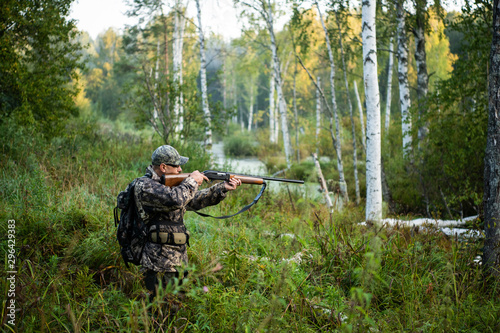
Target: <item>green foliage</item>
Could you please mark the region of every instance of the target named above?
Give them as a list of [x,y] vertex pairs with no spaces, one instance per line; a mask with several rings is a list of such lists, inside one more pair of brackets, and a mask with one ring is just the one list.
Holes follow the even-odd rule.
[[[452,22],[450,30],[463,33],[459,57],[454,64],[454,69],[449,79],[440,81],[435,92],[429,96],[426,114],[414,123],[414,130],[426,123],[430,133],[414,152],[414,165],[408,167],[412,178],[416,179],[416,185],[421,193],[425,193],[429,202],[425,203],[437,215],[467,216],[479,214],[483,194],[484,148],[486,144],[486,131],[488,115],[488,97],[487,93],[488,67],[491,44],[491,29],[492,11],[489,3],[478,3],[478,5],[466,10]],[[419,118],[414,114],[413,119]]]
[[[195,332],[230,331],[400,331],[408,327],[424,330],[445,331],[496,331],[499,327],[498,283],[494,282],[486,289],[480,267],[472,262],[480,252],[482,242],[456,242],[438,232],[401,229],[376,230],[356,224],[363,218],[363,211],[352,207],[331,217],[321,204],[294,191],[287,193],[269,190],[249,212],[217,223],[188,212],[185,220],[191,236],[189,276],[182,282],[187,294],[181,304],[175,297],[181,289],[177,285],[159,291],[160,297],[149,305],[139,269],[126,269],[120,256],[112,220],[112,210],[118,193],[149,164],[150,154],[162,141],[150,139],[151,133],[135,132],[123,124],[107,122],[75,123],[67,127],[67,136],[44,140],[37,134],[10,124],[0,128],[5,135],[2,140],[0,218],[16,220],[16,246],[18,265],[16,301],[20,310],[16,314],[16,328],[20,331],[138,331],[158,329]],[[232,213],[255,197],[259,187],[244,185],[216,207],[206,208],[207,213],[216,215]],[[182,155],[190,157],[189,168],[205,169],[210,158],[199,145],[175,143]],[[309,173],[310,163],[293,167],[296,175]],[[171,306],[180,306],[174,318],[168,316]],[[7,284],[1,283],[0,292],[5,295]],[[2,223],[0,230],[4,235],[6,226]],[[0,246],[7,246],[3,237]]]
[[[190,159],[184,171],[209,169],[211,155],[196,142],[203,138],[204,126],[197,88],[198,68],[194,38],[187,38],[184,85],[175,85],[163,60],[172,45],[164,43],[164,31],[172,31],[172,15],[148,15],[146,25],[129,29],[123,37],[109,29],[83,52],[67,43],[72,24],[64,21],[70,1],[51,2],[5,1],[0,6],[2,27],[8,27],[0,37],[2,59],[0,143],[0,219],[16,219],[17,290],[17,331],[85,332],[157,331],[212,332],[294,331],[305,332],[332,331],[500,331],[499,281],[485,281],[481,267],[473,261],[481,254],[482,240],[462,241],[447,238],[439,230],[398,228],[377,229],[357,224],[365,218],[362,208],[350,205],[341,213],[329,214],[316,196],[292,186],[272,188],[247,213],[216,222],[187,212],[185,222],[192,235],[187,278],[183,282],[187,297],[181,302],[174,297],[182,290],[178,285],[162,288],[157,299],[150,305],[139,268],[125,268],[119,252],[112,216],[117,194],[133,179],[143,174],[153,150],[166,141]],[[424,214],[426,204],[437,218],[450,209],[453,215],[476,213],[481,201],[486,112],[487,60],[491,35],[491,3],[480,3],[466,7],[446,32],[460,35],[453,45],[459,57],[450,78],[437,84],[421,122],[429,123],[429,135],[410,159],[402,159],[400,117],[396,112],[383,144],[384,168],[398,214]],[[269,54],[265,47],[269,34],[259,28],[229,45],[217,40],[210,43],[213,52],[223,49],[232,55],[222,61],[214,60],[209,67],[214,128],[226,133],[224,143],[226,156],[259,156],[270,174],[287,168],[281,145],[268,142]],[[283,175],[316,183],[315,167],[307,155],[318,150],[326,180],[338,180],[335,152],[327,128],[328,119],[323,118],[318,144],[315,136],[314,93],[303,71],[297,74],[298,121],[300,161]],[[295,8],[291,24],[297,49],[316,76],[322,77],[325,92],[329,90],[322,49],[324,36],[313,11]],[[358,171],[364,193],[364,160],[360,143],[359,119],[355,118],[356,138],[351,137],[346,96],[341,75],[337,75],[338,101],[341,112],[344,164],[349,193],[354,194],[352,139],[358,141]],[[84,119],[68,117],[74,111],[72,82],[76,58],[83,53],[89,67],[80,83],[92,104]],[[204,209],[211,215],[232,214],[257,195],[259,187],[244,185],[215,207]],[[182,91],[185,103],[183,141],[171,135],[175,122],[172,106]],[[357,40],[357,18],[340,7],[343,38]],[[359,75],[359,44],[345,43],[349,74]],[[276,33],[286,74],[290,51],[290,30]],[[233,134],[252,104],[258,130]],[[168,122],[154,121],[165,132],[156,137],[150,127],[150,113],[155,107],[162,109]],[[291,74],[283,75],[285,96],[291,96]],[[331,16],[329,26],[333,44],[338,44],[338,34]],[[133,3],[153,9],[158,3],[139,0]],[[383,21],[382,33],[390,35],[391,24]],[[227,126],[230,117],[239,116],[238,125]],[[222,87],[226,104],[239,113],[222,108]],[[169,316],[170,308],[180,306],[176,316]],[[0,237],[0,247],[7,248],[7,237]],[[4,279],[0,291],[5,296],[8,287]],[[196,33],[192,25],[188,24],[187,35]],[[6,223],[0,225],[0,232],[6,236]],[[255,102],[248,94],[255,88]],[[424,202],[424,188],[431,202]],[[96,120],[97,113],[108,120]],[[387,78],[382,70],[381,83]],[[384,52],[378,61],[385,62]]]
[[64,127],[64,120],[77,113],[73,100],[77,92],[74,83],[77,78],[76,69],[81,67],[79,56],[80,45],[71,41],[77,36],[74,23],[66,20],[72,0],[46,1],[6,0],[0,6],[0,24],[2,32],[0,36],[0,88],[0,108],[1,120],[4,124],[7,118],[11,118],[22,124],[32,124],[49,136],[59,134]]
[[248,132],[237,132],[231,136],[227,136],[223,138],[224,148],[224,152],[226,156],[233,157],[247,157],[256,155],[256,146],[255,142],[252,137]]

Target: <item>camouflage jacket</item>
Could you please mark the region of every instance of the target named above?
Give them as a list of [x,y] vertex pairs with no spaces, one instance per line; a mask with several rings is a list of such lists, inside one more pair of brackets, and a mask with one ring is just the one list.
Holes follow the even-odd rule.
[[[198,210],[208,206],[215,205],[222,201],[226,196],[226,190],[223,182],[202,190],[198,190],[198,184],[193,178],[188,177],[178,186],[170,187],[160,184],[160,177],[153,171],[152,166],[149,166],[144,177],[136,179],[134,191],[136,206],[141,218],[148,226],[149,232],[154,232],[159,226],[160,232],[186,232],[183,218],[186,210]],[[142,268],[162,272],[176,272],[175,267],[187,263],[187,245],[170,245],[147,242],[143,251],[141,262]]]

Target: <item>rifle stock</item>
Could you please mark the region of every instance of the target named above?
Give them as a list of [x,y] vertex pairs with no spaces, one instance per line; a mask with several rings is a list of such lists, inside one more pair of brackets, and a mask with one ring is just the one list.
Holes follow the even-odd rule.
[[174,187],[172,186],[177,186],[183,181],[187,178],[188,178],[189,174],[187,173],[183,173],[179,174],[173,174],[165,175],[161,177],[161,181],[165,186]]

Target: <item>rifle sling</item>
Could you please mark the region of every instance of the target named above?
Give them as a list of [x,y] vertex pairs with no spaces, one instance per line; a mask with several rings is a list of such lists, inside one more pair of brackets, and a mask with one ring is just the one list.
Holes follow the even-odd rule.
[[217,219],[224,219],[232,217],[242,213],[246,211],[255,204],[256,204],[261,197],[265,190],[267,185],[264,181],[262,187],[258,194],[252,202],[244,207],[239,211],[236,213],[231,215],[219,216],[220,217],[213,216],[195,211],[198,215],[205,217],[209,217]]

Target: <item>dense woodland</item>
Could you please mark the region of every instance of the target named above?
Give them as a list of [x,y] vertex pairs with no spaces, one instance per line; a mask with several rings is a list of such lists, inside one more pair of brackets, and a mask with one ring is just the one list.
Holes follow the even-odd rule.
[[[194,0],[197,16],[187,16],[186,1],[130,0],[128,14],[140,22],[119,32],[109,28],[94,40],[67,18],[72,0],[4,0],[0,5],[0,84],[1,172],[0,185],[1,247],[5,249],[4,272],[17,271],[14,298],[5,275],[0,284],[3,296],[2,329],[13,332],[168,331],[184,332],[316,331],[441,331],[494,332],[500,330],[498,219],[498,186],[498,122],[494,105],[498,104],[500,24],[493,1],[469,0],[454,12],[448,3],[422,1],[274,1],[233,1],[244,27],[239,38],[230,40],[207,32],[202,23],[204,1]],[[250,212],[222,222],[187,214],[185,223],[192,232],[187,298],[173,319],[168,312],[180,287],[164,291],[165,298],[148,304],[139,267],[126,268],[120,256],[112,214],[117,194],[146,170],[152,151],[161,144],[171,144],[191,160],[184,171],[213,169],[210,146],[223,141],[226,155],[236,158],[256,155],[266,166],[268,173],[318,184],[318,172],[311,154],[317,154],[332,197],[343,202],[343,209],[334,209],[300,191],[268,192]],[[449,238],[437,229],[384,228],[380,222],[382,217],[452,219],[478,215],[468,227],[480,231],[481,238]],[[231,213],[254,198],[259,189],[245,185],[208,213],[219,215]],[[16,300],[15,325],[9,324],[9,300]],[[15,234],[10,231],[10,221],[15,220]],[[276,21],[286,21],[278,30]]]

